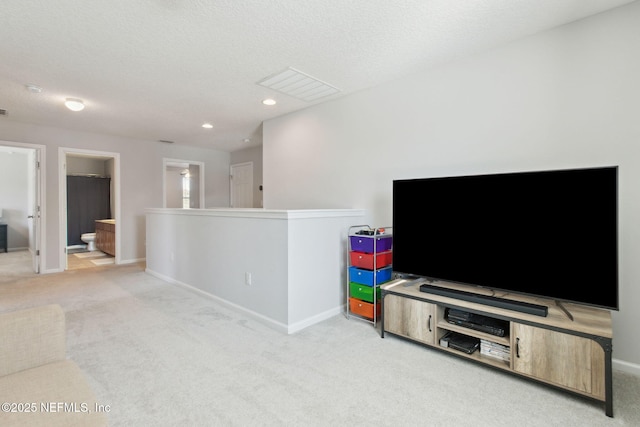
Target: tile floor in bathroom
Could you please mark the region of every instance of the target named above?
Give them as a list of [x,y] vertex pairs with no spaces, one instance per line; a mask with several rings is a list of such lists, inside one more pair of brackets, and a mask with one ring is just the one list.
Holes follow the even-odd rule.
[[67,254],[67,269],[72,270],[95,267],[112,264],[114,263],[114,257],[100,251],[95,251],[91,252],[86,252]]

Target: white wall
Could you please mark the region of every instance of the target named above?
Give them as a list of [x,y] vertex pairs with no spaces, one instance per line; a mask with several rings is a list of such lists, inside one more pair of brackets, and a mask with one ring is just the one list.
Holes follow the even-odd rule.
[[[338,210],[272,211],[261,209],[227,209],[196,210],[174,209],[147,209],[147,235],[148,245],[146,271],[170,282],[188,286],[244,311],[248,314],[283,332],[292,333],[343,312],[346,298],[346,274],[347,234],[349,225],[362,223],[362,210]],[[247,284],[247,273],[252,277]]]
[[[640,229],[640,83],[640,39],[638,31],[640,19],[640,1],[626,6],[507,45],[489,52],[347,97],[265,122],[263,128],[265,207],[270,209],[329,208],[364,208],[369,214],[368,222],[373,226],[391,225],[392,180],[402,178],[619,165],[620,235],[620,312],[614,312],[614,356],[618,369],[628,363],[629,369],[640,373],[640,342],[637,338],[637,326],[640,320]],[[599,286],[595,283],[575,286]]]
[[42,261],[42,272],[60,271],[60,255],[63,245],[60,241],[59,230],[59,209],[58,174],[59,168],[58,147],[63,147],[120,153],[121,215],[119,222],[121,229],[121,258],[124,263],[145,259],[145,207],[162,207],[163,193],[163,158],[182,158],[197,159],[205,163],[206,171],[205,195],[206,207],[229,206],[229,153],[150,141],[139,140],[60,129],[51,127],[37,126],[5,120],[0,122],[0,140],[32,144],[46,145],[46,175],[44,179],[46,190],[45,211],[46,215],[44,227],[46,231],[45,256]]
[[[78,175],[92,174],[110,177],[112,176],[107,172],[107,160],[83,157],[67,156],[67,175],[80,174]],[[108,160],[112,162],[112,159]]]
[[[164,279],[196,288],[225,302],[233,304],[281,325],[287,325],[287,222],[280,220],[265,221],[260,218],[228,217],[227,212],[207,214],[210,210],[156,209],[147,212],[148,248],[147,271]],[[245,285],[245,271],[253,274],[252,286]]]

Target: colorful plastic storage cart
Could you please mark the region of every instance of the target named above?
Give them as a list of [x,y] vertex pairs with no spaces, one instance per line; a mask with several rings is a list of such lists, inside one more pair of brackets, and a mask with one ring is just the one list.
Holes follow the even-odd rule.
[[380,316],[380,285],[391,280],[393,271],[392,264],[392,227],[374,228],[367,225],[350,226],[348,236],[347,279],[346,296],[347,294],[346,309],[347,319],[356,318],[375,324]]

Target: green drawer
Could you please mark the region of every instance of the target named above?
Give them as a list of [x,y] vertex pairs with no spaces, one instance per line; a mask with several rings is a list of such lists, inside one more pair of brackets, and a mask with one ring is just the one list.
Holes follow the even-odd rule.
[[350,282],[350,296],[355,298],[369,302],[373,302],[373,294],[375,288],[376,291],[376,301],[379,301],[381,297],[381,291],[380,287],[373,287],[353,282]]

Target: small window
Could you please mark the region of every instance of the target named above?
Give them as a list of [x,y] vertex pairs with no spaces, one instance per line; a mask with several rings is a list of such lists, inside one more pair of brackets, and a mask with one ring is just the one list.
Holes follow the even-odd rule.
[[190,176],[189,171],[190,170],[186,169],[181,173],[182,177],[182,208],[186,209],[190,208]]

